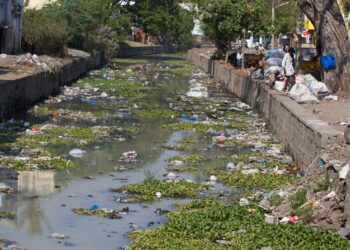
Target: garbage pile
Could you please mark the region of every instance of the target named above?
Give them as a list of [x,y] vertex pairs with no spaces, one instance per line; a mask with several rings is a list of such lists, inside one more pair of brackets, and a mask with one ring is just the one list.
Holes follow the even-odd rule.
[[35,54],[26,53],[26,54],[20,56],[17,61],[16,63],[22,65],[35,65],[39,67],[42,71],[49,71],[51,74],[51,70],[47,65],[47,64],[41,61],[40,61],[39,57]]
[[137,159],[136,159],[138,155],[136,151],[130,151],[123,153],[121,157],[119,158],[119,162],[128,163],[133,163],[137,161]]
[[189,81],[190,85],[190,89],[187,93],[186,95],[189,97],[201,98],[202,97],[208,97],[208,88],[198,81],[198,80],[209,77],[204,73],[202,72],[198,72],[200,73],[196,73],[192,74],[191,78],[193,78]]
[[308,74],[306,75],[297,75],[296,78],[296,83],[292,88],[290,91],[290,97],[299,103],[315,102],[319,101],[318,97],[327,96],[325,95],[329,94],[329,90],[326,85],[326,84],[315,79],[312,75]]
[[2,239],[0,241],[0,249],[7,250],[25,250],[25,248],[17,245],[17,243],[15,243],[15,242]]

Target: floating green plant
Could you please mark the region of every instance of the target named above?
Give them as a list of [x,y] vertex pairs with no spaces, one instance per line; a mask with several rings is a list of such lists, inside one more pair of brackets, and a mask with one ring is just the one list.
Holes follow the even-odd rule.
[[72,209],[72,211],[76,214],[81,215],[94,216],[94,215],[98,216],[102,218],[108,218],[109,216],[110,215],[106,212],[102,210],[94,210],[88,209],[79,208],[75,209]]
[[53,156],[48,156],[46,157],[33,158],[25,157],[10,158],[8,157],[4,158],[0,158],[0,167],[3,168],[11,168],[15,170],[21,171],[28,170],[34,170],[38,169],[42,170],[55,169],[60,169],[71,168],[75,167],[75,163],[69,160],[64,159],[63,157]]
[[0,210],[0,219],[13,219],[15,218],[15,214],[11,212]]
[[300,225],[270,225],[265,223],[264,218],[264,212],[259,208],[253,205],[247,206],[232,205],[226,206],[211,202],[208,204],[198,202],[198,204],[190,205],[177,212],[167,214],[169,220],[165,225],[158,229],[133,232],[131,235],[132,243],[129,249],[197,249],[238,249],[260,249],[264,247],[270,247],[273,249],[295,249],[299,250],[306,249],[350,249],[350,245],[349,241],[343,240],[339,236],[324,230],[317,230],[313,228]]
[[112,190],[118,192],[127,192],[132,195],[130,196],[131,200],[135,202],[148,201],[152,201],[156,199],[156,193],[160,192],[162,197],[183,198],[194,198],[198,197],[198,194],[200,190],[206,189],[210,186],[203,184],[199,183],[179,182],[167,182],[153,179],[149,179],[144,181],[140,183],[126,185],[120,188]]
[[169,167],[165,167],[165,170],[173,172],[181,173],[186,172],[194,172],[199,171],[199,168],[198,167],[188,166],[167,166]]
[[239,171],[230,171],[221,170],[217,171],[210,172],[218,177],[218,181],[226,185],[234,187],[251,188],[261,188],[271,190],[291,183],[297,178],[293,175],[276,175],[269,173],[244,174]]
[[197,163],[203,160],[203,157],[201,155],[195,154],[191,154],[189,155],[182,155],[178,156],[168,159],[167,160],[168,163],[171,164],[175,163],[176,161],[180,161],[184,163],[184,164]]
[[175,118],[179,116],[179,113],[175,111],[169,110],[164,110],[158,109],[160,110],[141,110],[136,112],[137,115],[142,118],[147,119],[164,119]]
[[14,143],[14,145],[24,147],[36,147],[39,145],[66,145],[70,144],[79,145],[87,145],[93,143],[101,139],[110,135],[111,129],[110,127],[72,127],[54,126],[53,128],[41,130],[41,133],[33,134],[22,134]]
[[193,122],[181,123],[183,122],[168,124],[162,125],[162,128],[172,130],[194,130],[198,132],[205,132],[209,130],[210,129],[218,131],[223,131],[226,129],[235,129],[243,131],[247,131],[247,124],[243,122],[239,121],[233,121],[235,122],[223,123],[203,123]]

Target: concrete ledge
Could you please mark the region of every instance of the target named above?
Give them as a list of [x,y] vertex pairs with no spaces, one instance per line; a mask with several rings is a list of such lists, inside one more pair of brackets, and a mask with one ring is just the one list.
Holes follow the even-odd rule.
[[202,54],[200,49],[189,50],[188,57],[193,63],[212,76],[231,92],[253,108],[257,109],[260,114],[265,120],[269,128],[284,145],[294,158],[297,163],[304,168],[308,167],[311,164],[321,155],[325,147],[329,145],[334,145],[337,141],[338,133],[326,123],[284,94],[270,89],[263,81],[253,80],[250,77],[242,76],[233,71],[231,67],[220,63],[220,62],[211,60],[207,54]]
[[12,78],[12,80],[7,80],[5,75],[0,81],[0,117],[1,119],[10,117],[15,114],[26,110],[26,108],[49,96],[58,92],[60,87],[68,84],[85,74],[89,71],[102,65],[104,60],[103,53],[97,52],[91,55],[86,53],[85,56],[75,57],[72,58],[59,65],[52,73],[45,71],[38,72],[30,74],[20,75],[16,78]]

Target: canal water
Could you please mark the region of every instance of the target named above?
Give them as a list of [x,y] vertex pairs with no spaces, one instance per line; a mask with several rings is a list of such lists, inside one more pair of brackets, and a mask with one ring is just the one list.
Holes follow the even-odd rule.
[[[98,126],[119,128],[108,135],[95,141],[72,143],[40,143],[31,147],[47,150],[73,162],[76,166],[72,168],[22,171],[2,170],[1,181],[15,189],[15,194],[1,194],[0,209],[15,213],[15,219],[0,219],[0,238],[12,240],[29,249],[82,249],[86,250],[119,249],[130,244],[128,234],[134,229],[148,229],[158,227],[166,222],[166,217],[155,212],[159,208],[165,210],[173,210],[176,203],[189,201],[185,198],[181,199],[165,198],[157,199],[153,202],[127,203],[126,194],[110,191],[127,184],[141,182],[150,174],[161,180],[166,179],[169,172],[164,169],[168,164],[167,159],[180,155],[196,153],[206,159],[197,165],[199,171],[188,173],[177,173],[177,178],[192,182],[207,183],[212,169],[225,167],[228,162],[227,157],[250,149],[234,145],[224,146],[213,142],[216,131],[195,131],[190,124],[215,120],[226,126],[227,111],[237,115],[237,119],[251,131],[269,136],[263,129],[263,123],[258,121],[256,115],[234,97],[211,82],[208,76],[185,60],[185,55],[176,54],[145,57],[136,59],[116,59],[107,67],[93,72],[64,90],[59,96],[53,97],[38,105],[16,119],[5,124],[21,124],[28,121],[30,130],[54,124],[63,128],[73,126],[81,128]],[[102,218],[97,216],[86,216],[73,213],[74,208],[89,208],[94,205],[103,208],[119,210],[128,207],[130,212],[115,220]],[[200,193],[199,197],[214,196],[227,196],[243,192],[243,189],[233,189],[213,182],[213,189]],[[135,162],[127,163],[120,161],[122,154],[134,150],[137,154]],[[166,129],[165,124],[188,123],[189,130]],[[81,158],[71,157],[68,152],[77,147],[85,151]],[[16,132],[16,139],[28,133],[28,124]],[[175,148],[179,143],[186,141],[190,148],[185,149]],[[55,233],[67,236],[64,240],[50,237]],[[244,114],[246,120],[242,120],[240,114]],[[54,135],[60,138],[68,135]],[[198,112],[201,106],[203,111]]]

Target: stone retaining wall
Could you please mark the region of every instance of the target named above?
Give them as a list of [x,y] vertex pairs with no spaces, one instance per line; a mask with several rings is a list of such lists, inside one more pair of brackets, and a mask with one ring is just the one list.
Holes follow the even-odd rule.
[[45,71],[38,72],[30,74],[20,75],[15,79],[7,80],[5,75],[0,80],[0,119],[8,118],[17,113],[25,111],[30,106],[45,98],[58,92],[60,87],[68,84],[74,81],[91,70],[100,66],[104,63],[104,57],[102,52],[97,52],[91,55],[83,52],[79,57],[74,57],[71,59],[67,60],[52,73]]
[[285,146],[298,164],[306,169],[310,164],[315,163],[317,159],[322,153],[324,148],[328,145],[334,145],[337,141],[338,133],[326,123],[321,120],[309,111],[282,93],[270,89],[263,81],[253,80],[248,76],[243,76],[233,71],[231,67],[223,64],[218,61],[211,60],[207,54],[203,54],[200,50],[195,49],[188,52],[188,59],[198,66],[213,77],[232,93],[237,96],[243,101],[259,111],[260,115],[264,118],[269,128]]

